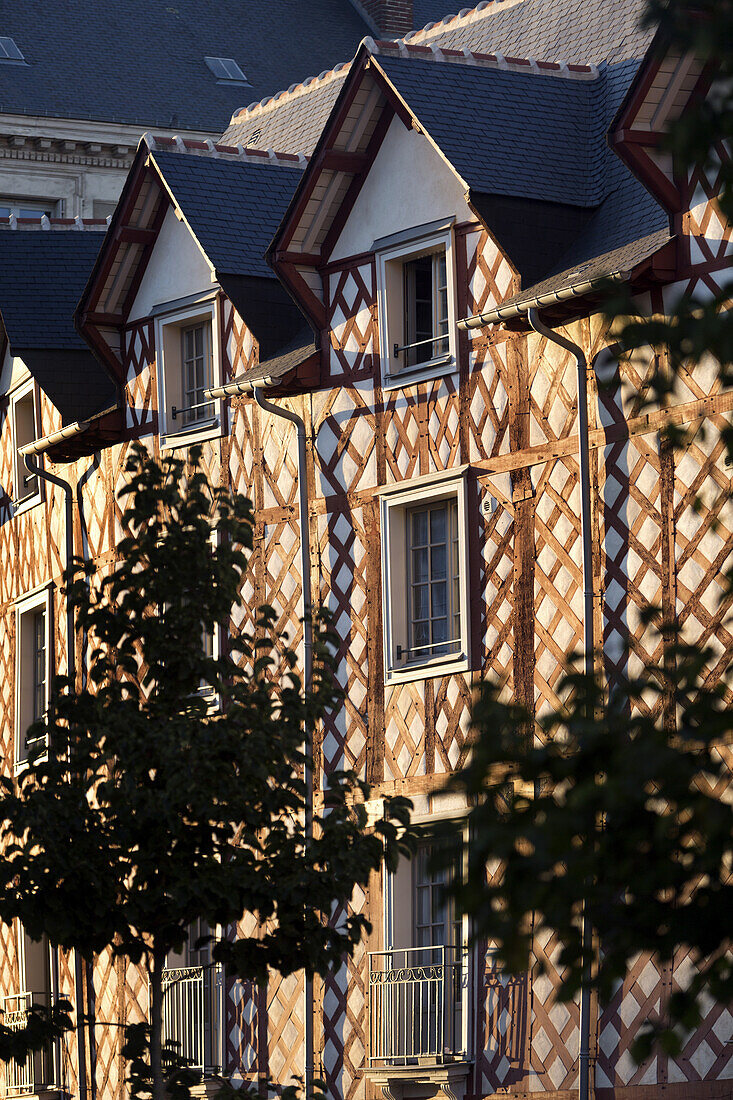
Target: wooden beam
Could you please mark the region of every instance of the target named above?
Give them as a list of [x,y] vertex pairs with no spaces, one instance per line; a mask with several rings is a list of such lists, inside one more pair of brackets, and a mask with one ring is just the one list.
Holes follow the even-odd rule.
[[316,162],[318,168],[355,175],[361,172],[369,164],[369,159],[366,153],[358,153],[341,151],[333,149],[325,149]]
[[334,217],[321,247],[321,255],[325,260],[329,257],[352,210],[357,197],[368,175],[368,168],[373,162],[381,146],[393,116],[393,110],[389,104],[385,104],[373,132],[366,152],[363,156],[365,163],[363,171],[355,176]]
[[129,243],[146,244],[153,243],[157,235],[156,231],[152,229],[147,229],[124,225],[119,228],[116,237],[120,242]]
[[326,328],[327,322],[325,306],[313,292],[294,266],[289,263],[280,263],[277,267],[277,273],[295,297],[296,301],[309,315],[319,330]]
[[638,145],[644,147],[657,147],[660,143],[664,135],[661,131],[625,129],[614,132],[612,136],[611,141],[614,147],[624,144],[627,145]]
[[115,327],[122,325],[123,321],[123,317],[122,313],[116,313],[96,312],[91,311],[83,313],[83,324],[90,324]]
[[274,252],[273,257],[276,263],[287,263],[305,266],[311,266],[315,267],[321,265],[321,254],[283,250]]

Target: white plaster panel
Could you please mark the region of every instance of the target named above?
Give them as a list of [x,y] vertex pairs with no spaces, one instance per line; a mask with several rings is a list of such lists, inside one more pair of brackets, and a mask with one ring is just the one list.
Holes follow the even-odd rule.
[[460,223],[474,218],[465,200],[465,187],[424,135],[407,129],[399,119],[394,118],[330,258],[336,260],[370,251],[374,240],[409,228],[454,215]]
[[207,291],[212,289],[212,269],[186,225],[177,219],[171,208],[166,215],[129,316],[130,321],[149,316],[153,306]]

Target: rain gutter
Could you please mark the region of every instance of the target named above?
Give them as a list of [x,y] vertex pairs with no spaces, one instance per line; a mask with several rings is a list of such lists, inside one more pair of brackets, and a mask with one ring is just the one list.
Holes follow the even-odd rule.
[[457,322],[459,329],[469,330],[497,323],[510,321],[542,308],[548,308],[586,295],[612,282],[622,282],[629,278],[630,272],[618,270],[607,274],[533,297],[498,306],[480,314],[461,319]]
[[[91,425],[89,420],[75,422],[32,442],[21,448],[20,452],[24,457],[41,455],[56,445],[81,434]],[[58,485],[59,479],[54,480],[53,475],[39,474]]]

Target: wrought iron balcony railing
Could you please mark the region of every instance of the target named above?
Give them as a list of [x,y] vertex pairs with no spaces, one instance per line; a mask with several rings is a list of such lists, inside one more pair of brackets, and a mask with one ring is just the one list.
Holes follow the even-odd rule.
[[468,980],[467,955],[464,948],[450,946],[398,949],[369,953],[369,1065],[405,1065],[459,1060],[467,1057],[466,1015],[467,1007],[465,994]]
[[[5,1096],[12,1097],[36,1093],[54,1088],[54,1062],[52,1046],[30,1053],[24,1062],[20,1063],[12,1059],[5,1063],[4,1072]],[[47,1004],[46,995],[23,992],[0,998],[0,1008],[2,1023],[11,1030],[19,1030],[25,1027],[28,1021],[28,1013],[32,1004]]]
[[176,1044],[178,1054],[185,1058],[193,1069],[197,1070],[204,1076],[222,1072],[224,1060],[223,1053],[223,971],[220,965],[213,964],[205,966],[192,966],[165,970],[163,974],[163,1041]]

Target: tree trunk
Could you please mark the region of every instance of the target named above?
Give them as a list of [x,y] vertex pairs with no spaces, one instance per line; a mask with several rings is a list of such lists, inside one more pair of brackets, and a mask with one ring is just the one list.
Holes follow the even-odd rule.
[[150,1016],[150,1058],[153,1081],[153,1100],[164,1100],[166,1095],[162,1061],[163,988],[162,979],[162,974],[166,958],[166,951],[153,942],[152,960],[153,964],[150,980],[151,997]]

